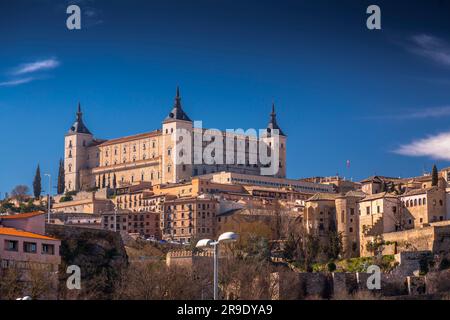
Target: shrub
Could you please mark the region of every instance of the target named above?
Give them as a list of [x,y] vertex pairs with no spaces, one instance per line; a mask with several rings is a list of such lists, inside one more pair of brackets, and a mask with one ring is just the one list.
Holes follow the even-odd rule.
[[329,272],[334,272],[336,269],[337,268],[335,263],[333,262],[331,262],[327,264],[327,268]]

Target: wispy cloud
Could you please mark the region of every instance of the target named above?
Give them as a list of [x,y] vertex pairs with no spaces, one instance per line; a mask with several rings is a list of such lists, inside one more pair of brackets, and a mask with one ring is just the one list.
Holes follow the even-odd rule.
[[408,144],[402,145],[396,150],[394,150],[394,153],[407,156],[424,157],[428,157],[439,160],[450,160],[450,132],[445,132],[435,135],[429,136],[425,138],[416,140]]
[[49,59],[37,61],[30,63],[23,64],[16,68],[13,72],[14,75],[22,75],[45,70],[53,69],[59,66],[59,61],[53,58]]
[[35,80],[42,79],[47,77],[41,73],[58,67],[61,63],[55,58],[48,58],[50,59],[38,60],[33,62],[27,63],[22,64],[12,69],[13,71],[7,73],[9,79],[6,80],[0,83],[0,87],[12,87],[31,82]]
[[418,34],[411,37],[411,45],[409,48],[410,51],[416,54],[427,58],[432,60],[437,63],[450,67],[450,44],[446,41],[434,36],[426,34]]
[[450,116],[450,106],[443,106],[439,107],[433,107],[425,108],[418,110],[405,110],[401,113],[393,114],[376,115],[365,117],[371,119],[378,120],[376,119],[383,120],[409,120],[431,118],[438,118],[443,117]]
[[31,81],[35,80],[35,78],[29,77],[25,78],[18,79],[2,82],[0,82],[0,87],[8,87],[15,86],[31,82]]

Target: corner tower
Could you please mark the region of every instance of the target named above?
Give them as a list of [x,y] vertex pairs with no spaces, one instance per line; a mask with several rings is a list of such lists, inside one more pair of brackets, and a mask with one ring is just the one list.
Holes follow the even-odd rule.
[[[174,105],[171,111],[162,124],[162,166],[161,170],[162,174],[162,183],[176,183],[185,180],[189,180],[192,175],[192,144],[193,124],[191,120],[187,115],[182,108],[180,92],[179,87],[177,87]],[[188,133],[189,141],[183,141],[186,135],[182,133]],[[190,150],[184,150],[188,148]]]
[[[279,161],[278,172],[274,175],[275,177],[284,178],[286,177],[286,143],[287,137],[279,126],[277,122],[275,109],[275,105],[276,104],[272,103],[272,110],[270,114],[269,122],[266,129],[267,133],[263,138],[265,142],[271,150],[271,152],[278,152],[279,157]],[[278,130],[278,137],[279,139],[277,143],[273,135],[274,130]]]
[[65,136],[65,153],[64,158],[65,180],[65,191],[79,191],[81,187],[81,178],[80,171],[86,168],[88,159],[88,151],[87,149],[89,145],[93,140],[93,136],[83,122],[82,113],[80,104],[79,102],[75,121]]

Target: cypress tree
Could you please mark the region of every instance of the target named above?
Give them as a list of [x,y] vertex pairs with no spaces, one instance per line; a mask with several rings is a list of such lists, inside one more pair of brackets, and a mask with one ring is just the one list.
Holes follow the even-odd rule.
[[117,184],[116,178],[116,174],[114,172],[113,177],[113,189],[116,190]]
[[33,182],[33,192],[34,196],[36,199],[40,197],[42,190],[41,183],[41,179],[40,168],[39,164],[38,164]]
[[438,171],[436,165],[433,165],[432,172],[432,186],[437,186],[438,184]]
[[59,165],[58,176],[57,189],[57,193],[59,194],[63,194],[65,189],[65,178],[64,161],[61,159],[60,158]]

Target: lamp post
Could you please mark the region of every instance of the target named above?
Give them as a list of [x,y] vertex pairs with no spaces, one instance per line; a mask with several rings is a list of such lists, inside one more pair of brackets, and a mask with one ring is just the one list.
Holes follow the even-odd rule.
[[50,223],[50,218],[51,202],[51,174],[46,173],[44,176],[48,176],[49,180],[48,198],[48,208],[47,219],[47,223]]
[[219,236],[218,240],[215,241],[210,239],[203,239],[198,241],[196,245],[197,248],[213,247],[213,262],[214,266],[213,271],[214,299],[214,300],[218,300],[218,269],[219,247],[219,243],[226,243],[235,242],[238,238],[238,234],[231,232],[225,232]]
[[117,232],[117,210],[118,212],[117,203],[114,210],[114,232]]

